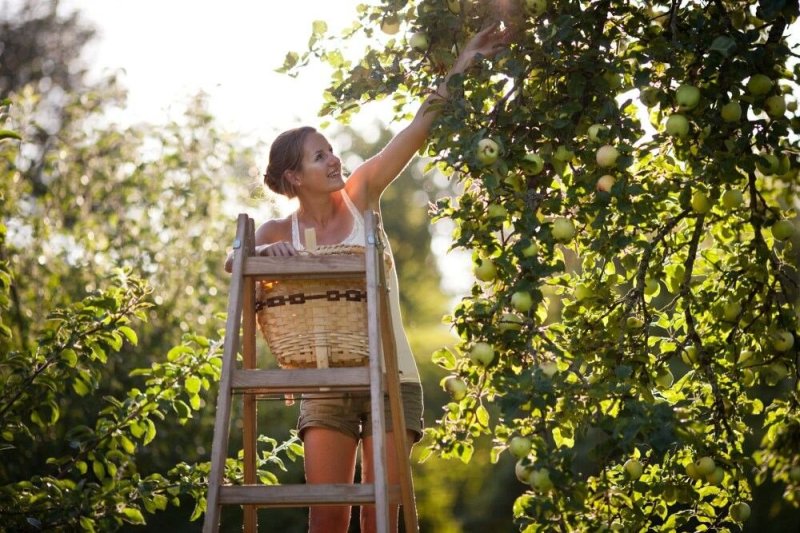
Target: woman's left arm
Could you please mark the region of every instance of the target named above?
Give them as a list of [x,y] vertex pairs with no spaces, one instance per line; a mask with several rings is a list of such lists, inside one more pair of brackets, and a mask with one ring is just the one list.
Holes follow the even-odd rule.
[[453,75],[465,72],[472,64],[478,55],[485,57],[491,57],[508,44],[508,32],[500,29],[497,23],[473,36],[459,55],[443,82],[439,86],[422,104],[411,123],[397,134],[379,153],[366,161],[355,170],[348,180],[347,186],[350,197],[363,195],[367,205],[375,205],[386,187],[397,177],[413,156],[425,143],[432,125],[439,112],[430,104],[449,98],[448,81]]

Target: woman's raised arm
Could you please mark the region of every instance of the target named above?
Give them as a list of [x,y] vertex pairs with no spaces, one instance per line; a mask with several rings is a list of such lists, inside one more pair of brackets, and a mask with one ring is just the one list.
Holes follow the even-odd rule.
[[494,24],[473,36],[461,52],[442,83],[423,103],[410,124],[402,130],[377,154],[366,161],[356,169],[348,180],[348,193],[354,196],[365,198],[367,205],[374,205],[387,186],[397,177],[413,156],[425,143],[432,125],[438,113],[430,104],[449,98],[448,81],[453,75],[465,72],[473,63],[477,56],[491,57],[508,44],[510,34],[498,24]]

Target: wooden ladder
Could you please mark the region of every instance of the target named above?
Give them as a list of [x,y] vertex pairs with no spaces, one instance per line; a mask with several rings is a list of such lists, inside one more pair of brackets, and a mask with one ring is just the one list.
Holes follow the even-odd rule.
[[[221,374],[212,447],[207,504],[203,532],[210,533],[219,531],[222,505],[241,505],[244,509],[244,532],[254,533],[258,530],[257,509],[261,507],[307,507],[313,505],[375,505],[378,532],[388,533],[390,503],[400,503],[406,532],[418,532],[409,457],[409,447],[405,430],[393,431],[400,476],[399,487],[388,485],[385,447],[384,390],[388,396],[393,428],[405,428],[401,399],[394,337],[390,319],[383,256],[383,246],[378,229],[378,214],[368,209],[364,214],[366,230],[366,252],[363,257],[356,255],[265,257],[255,255],[254,221],[244,213],[238,216]],[[304,484],[270,485],[256,484],[256,399],[261,394],[298,394],[323,391],[333,392],[370,391],[373,438],[374,484]],[[310,369],[256,369],[256,338],[255,283],[259,280],[342,278],[366,278],[368,329],[369,365],[361,367]],[[228,447],[232,397],[239,393],[243,401],[243,437],[244,485],[223,485]],[[236,362],[242,331],[242,366],[238,368]],[[384,362],[385,374],[382,369],[381,354]]]

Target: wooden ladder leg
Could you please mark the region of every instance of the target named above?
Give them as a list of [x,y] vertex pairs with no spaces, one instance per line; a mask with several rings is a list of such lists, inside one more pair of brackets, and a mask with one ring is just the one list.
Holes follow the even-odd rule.
[[237,223],[237,232],[234,244],[235,254],[232,272],[232,279],[227,311],[226,333],[223,350],[223,361],[218,393],[214,432],[211,451],[211,464],[207,497],[207,506],[203,529],[203,533],[214,533],[218,531],[221,511],[220,498],[220,488],[222,484],[227,453],[231,406],[231,383],[239,346],[239,333],[241,321],[244,284],[243,268],[246,251],[244,245],[249,216],[239,215]]
[[418,524],[410,462],[410,444],[407,439],[405,417],[402,402],[397,358],[396,341],[391,321],[389,291],[384,265],[382,261],[378,265],[380,292],[379,298],[380,302],[381,335],[386,373],[386,386],[390,404],[390,411],[392,418],[393,433],[401,494],[403,517],[406,533],[418,533]]
[[376,267],[383,257],[378,255],[374,213],[367,211],[366,236],[367,244],[365,257],[366,265],[368,333],[370,364],[370,405],[373,435],[373,459],[376,526],[379,533],[389,533],[389,507],[387,469],[385,443],[385,431],[382,356],[378,318],[380,310],[379,303],[379,281]]
[[[256,393],[244,393],[243,398],[243,443],[244,481],[245,485],[252,485],[256,483],[257,427],[257,410]],[[244,284],[243,307],[242,341],[243,365],[244,369],[256,369],[255,306],[255,283],[252,277],[247,277]],[[244,516],[243,520],[245,533],[256,533],[258,529],[257,514],[257,505],[245,505],[243,509]],[[248,257],[255,255],[254,228],[253,219],[248,219],[246,248]]]

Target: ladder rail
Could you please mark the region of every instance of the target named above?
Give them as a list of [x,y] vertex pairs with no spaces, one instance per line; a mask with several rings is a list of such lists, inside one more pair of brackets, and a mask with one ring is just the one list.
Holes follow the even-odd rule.
[[371,210],[366,213],[366,254],[365,258],[367,275],[367,304],[370,382],[370,412],[372,425],[373,447],[373,483],[375,487],[375,505],[376,527],[379,532],[388,532],[389,519],[387,461],[385,445],[386,427],[384,417],[384,406],[381,331],[376,319],[380,310],[378,303],[380,296],[379,277],[375,274],[383,262],[383,252],[375,228],[375,215]]
[[225,461],[227,455],[231,405],[231,384],[239,343],[239,334],[244,284],[243,269],[246,251],[245,240],[250,217],[241,213],[237,220],[236,240],[234,242],[234,256],[226,322],[226,333],[223,346],[223,361],[218,391],[217,406],[212,444],[211,464],[207,497],[207,506],[203,529],[203,533],[213,533],[218,530],[221,511],[219,496],[220,489],[224,475]]
[[[242,505],[244,512],[244,530],[249,533],[257,531],[257,508],[262,507],[280,507],[347,504],[356,505],[374,504],[378,532],[389,533],[391,505],[402,504],[406,531],[418,533],[409,459],[409,444],[407,440],[400,396],[399,380],[383,258],[383,243],[379,233],[380,216],[372,209],[364,213],[367,239],[365,257],[343,256],[297,256],[288,261],[284,258],[255,256],[254,221],[244,213],[238,217],[223,355],[212,446],[207,505],[203,533],[218,532],[222,505]],[[291,485],[270,486],[256,484],[257,428],[257,401],[259,396],[279,393],[320,392],[369,391],[373,442],[373,482],[365,484]],[[367,296],[369,363],[366,367],[292,370],[256,370],[255,282],[260,279],[320,279],[351,277],[366,280]],[[228,453],[232,397],[237,392],[243,395],[243,421],[244,485],[224,485],[225,464]],[[385,390],[388,396],[391,417],[395,428],[394,440],[401,480],[389,487],[386,451]],[[241,347],[243,356],[242,369],[237,368],[237,355]]]

